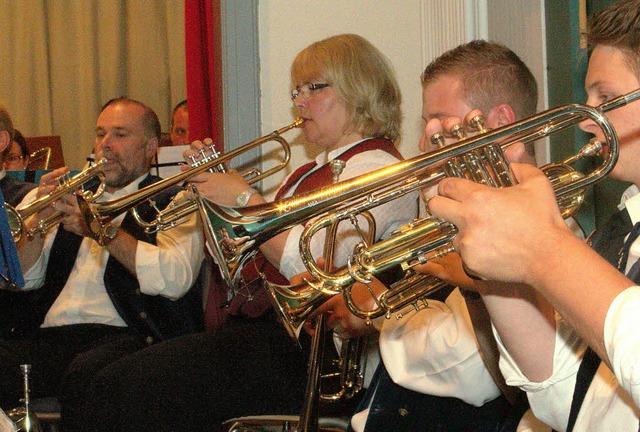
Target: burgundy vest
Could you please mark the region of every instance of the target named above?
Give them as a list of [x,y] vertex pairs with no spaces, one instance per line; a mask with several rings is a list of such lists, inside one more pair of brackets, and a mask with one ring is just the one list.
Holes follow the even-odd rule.
[[[218,311],[213,311],[211,307],[207,307],[207,321],[210,330],[222,324],[226,315],[236,315],[254,318],[262,315],[272,307],[268,292],[264,289],[260,273],[265,274],[270,282],[281,284],[288,284],[289,282],[277,269],[266,260],[262,253],[258,252],[255,257],[246,263],[242,270],[242,279],[240,289],[227,306],[222,309],[222,315],[217,317],[211,315],[221,313]],[[362,142],[350,148],[336,158],[345,162],[357,154],[373,150],[382,150],[401,160],[403,159],[391,141],[381,138],[374,138]],[[305,193],[331,184],[333,177],[330,164],[326,163],[301,181],[295,189],[295,194]],[[291,174],[285,183],[278,191],[275,199],[279,200],[306,174],[316,166],[315,161],[303,165]],[[219,278],[216,282],[216,291],[219,291]],[[219,298],[219,294],[213,298]]]

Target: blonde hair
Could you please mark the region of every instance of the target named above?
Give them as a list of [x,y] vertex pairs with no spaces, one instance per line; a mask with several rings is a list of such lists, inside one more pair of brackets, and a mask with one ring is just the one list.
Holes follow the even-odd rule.
[[316,42],[301,51],[296,57],[291,67],[291,77],[294,84],[310,83],[319,79],[326,80],[335,90],[346,106],[348,117],[345,133],[356,132],[366,137],[384,137],[394,141],[399,137],[401,122],[401,94],[390,62],[382,53],[363,37],[353,34],[342,34]]

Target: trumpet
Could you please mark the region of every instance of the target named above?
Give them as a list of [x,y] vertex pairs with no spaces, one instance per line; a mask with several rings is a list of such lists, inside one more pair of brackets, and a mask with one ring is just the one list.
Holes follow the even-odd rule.
[[[40,197],[20,209],[16,209],[6,204],[8,221],[11,233],[15,242],[19,241],[25,231],[25,226],[24,222],[26,218],[44,209],[63,196],[71,192],[77,192],[86,202],[91,202],[101,196],[105,189],[104,176],[102,170],[108,161],[102,157],[98,162],[81,172],[70,178],[68,174],[58,177],[58,186],[48,194]],[[60,222],[62,216],[61,212],[57,212],[49,217],[39,221],[37,225],[26,232],[27,236],[31,238],[38,234],[43,235]],[[100,183],[97,190],[93,192],[82,187],[96,178],[99,179]]]
[[[278,284],[265,280],[265,285],[274,305],[274,308],[288,333],[292,338],[296,338],[300,331],[303,324],[318,307],[331,298],[333,294],[328,294],[318,290],[314,285],[314,282],[309,283],[308,281],[295,285],[284,285]],[[367,228],[366,237],[363,244],[372,244],[375,240],[376,222],[373,216],[370,212],[365,212],[360,215],[367,221]],[[326,257],[331,256],[332,252],[324,250],[322,254]],[[355,382],[355,379],[345,379],[345,381]],[[336,226],[330,227],[334,231]]]
[[[410,305],[420,309],[420,302],[447,284],[435,277],[411,273],[412,267],[453,251],[452,242],[458,230],[452,223],[431,217],[415,221],[403,227],[388,239],[369,246],[358,244],[349,259],[346,269],[331,274],[318,267],[310,253],[310,239],[316,232],[341,220],[352,218],[355,214],[387,201],[391,193],[383,197],[375,200],[370,199],[324,216],[306,225],[300,240],[301,254],[309,272],[316,282],[312,285],[315,289],[328,295],[343,291],[350,310],[359,317],[369,319],[384,315],[389,318],[392,312],[397,312]],[[588,119],[599,125],[605,139],[604,144],[593,139],[576,154],[562,162],[547,165],[541,168],[551,182],[563,217],[570,217],[582,204],[587,187],[604,178],[617,162],[619,144],[614,129],[603,113],[636,100],[640,97],[640,89],[600,106],[592,107],[574,104],[550,110],[513,124],[470,138],[423,156],[425,158],[444,158],[444,163],[438,166],[437,171],[430,171],[429,178],[440,179],[446,176],[459,176],[496,187],[507,187],[516,183],[503,154],[504,149],[516,142],[530,142]],[[405,280],[400,281],[378,299],[374,310],[361,310],[351,299],[350,290],[354,282],[370,283],[374,276],[396,266],[410,272]],[[584,158],[596,155],[602,156],[602,163],[588,174],[575,171],[570,165]],[[419,183],[417,178],[411,182]]]
[[94,235],[98,235],[107,224],[119,215],[131,210],[136,220],[148,233],[171,228],[179,224],[180,219],[198,210],[197,200],[189,199],[173,203],[161,211],[157,209],[158,213],[154,222],[146,223],[138,214],[134,208],[149,200],[154,207],[153,198],[168,188],[178,185],[202,172],[209,170],[218,172],[224,170],[224,164],[240,154],[271,141],[275,141],[280,144],[284,153],[282,161],[277,165],[262,173],[254,171],[249,174],[251,177],[248,181],[252,183],[259,181],[285,168],[290,159],[290,147],[288,143],[281,135],[289,130],[300,126],[305,121],[300,117],[291,124],[224,154],[216,152],[195,162],[191,169],[171,176],[123,197],[99,203],[86,203],[81,206],[88,225]]
[[[197,197],[209,244],[224,277],[231,287],[239,286],[239,269],[256,251],[258,246],[275,235],[319,215],[335,211],[333,218],[346,213],[355,214],[385,203],[411,192],[434,185],[447,176],[449,168],[458,161],[463,165],[472,166],[489,170],[501,181],[509,181],[510,171],[502,154],[503,150],[517,142],[531,142],[589,119],[598,125],[603,131],[606,143],[603,162],[591,172],[557,187],[556,195],[569,198],[573,192],[585,189],[608,174],[616,163],[618,155],[618,145],[614,130],[606,118],[604,112],[623,106],[640,98],[640,89],[595,107],[578,104],[571,104],[548,110],[531,117],[448,146],[345,181],[293,197],[248,207],[232,207],[222,205]],[[340,292],[342,288],[329,284],[320,288],[329,294]],[[306,256],[310,263],[314,261],[312,257]],[[475,173],[469,173],[469,178],[474,178]]]

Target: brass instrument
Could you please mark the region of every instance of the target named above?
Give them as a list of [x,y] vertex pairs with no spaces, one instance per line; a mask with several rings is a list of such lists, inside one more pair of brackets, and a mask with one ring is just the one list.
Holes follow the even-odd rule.
[[[311,432],[318,431],[318,404],[320,400],[335,402],[351,398],[362,389],[364,379],[365,363],[363,359],[366,347],[366,338],[349,338],[342,341],[340,357],[338,362],[339,372],[331,376],[337,376],[340,380],[340,390],[334,394],[322,393],[321,378],[326,377],[321,374],[321,368],[324,357],[323,339],[326,333],[325,313],[316,318],[316,327],[312,343],[308,369],[309,378],[307,383],[305,403],[296,430],[300,432]],[[323,255],[325,259],[325,268],[328,272],[334,266],[335,241],[337,234],[338,224],[327,227]],[[331,160],[331,166],[334,184],[339,183],[339,177],[345,166],[345,162],[338,159]],[[362,240],[369,243],[375,242],[375,221],[371,215],[367,239]],[[277,291],[270,289],[271,296],[276,302],[276,310],[289,305],[288,303],[278,304]],[[285,326],[287,328],[286,315],[282,314]]]
[[[66,194],[74,192],[78,193],[83,200],[90,202],[98,198],[103,192],[105,187],[102,169],[107,162],[103,157],[98,162],[81,172],[72,177],[66,174],[58,178],[58,186],[48,194],[40,197],[17,210],[10,205],[6,205],[9,225],[11,233],[15,242],[19,241],[22,236],[25,229],[24,221],[30,216],[46,208]],[[43,235],[61,221],[62,214],[57,211],[54,215],[39,221],[36,227],[29,230],[26,233],[30,238],[38,234]],[[82,186],[95,179],[99,178],[100,184],[95,193],[89,190],[81,190]]]
[[240,154],[271,141],[275,141],[280,144],[284,152],[283,160],[276,166],[262,173],[250,173],[250,183],[257,182],[285,168],[290,158],[290,147],[288,143],[281,135],[289,130],[300,126],[304,120],[298,117],[293,123],[226,153],[222,155],[217,152],[210,156],[196,161],[190,170],[184,171],[150,185],[123,197],[99,203],[88,203],[81,207],[85,208],[84,215],[91,230],[96,236],[102,231],[103,227],[119,215],[131,210],[139,223],[143,226],[147,232],[170,229],[178,224],[180,219],[198,210],[197,202],[193,200],[186,200],[172,204],[167,208],[158,214],[155,222],[148,224],[141,219],[134,210],[138,205],[148,201],[170,187],[179,185],[198,174],[208,170],[224,170],[224,164]]
[[[309,357],[307,386],[302,411],[296,429],[297,432],[314,432],[318,431],[319,394],[321,386],[321,371],[325,348],[324,345],[324,338],[326,334],[326,317],[324,313],[317,317],[315,331],[312,341]],[[337,224],[327,227],[323,255],[325,258],[325,269],[328,270],[332,269],[335,249],[335,242],[337,231]],[[331,161],[331,165],[333,180],[333,184],[338,183],[339,177],[345,167],[345,162],[337,159]],[[268,285],[268,281],[265,278],[265,284]]]
[[[557,188],[557,196],[570,197],[575,192],[586,188],[606,176],[614,166],[618,156],[618,147],[613,128],[603,113],[640,99],[640,89],[596,107],[577,104],[571,104],[549,110],[531,117],[448,146],[348,180],[313,191],[277,201],[242,208],[221,205],[198,197],[209,243],[226,281],[233,287],[238,287],[239,269],[256,251],[258,246],[279,233],[314,217],[342,208],[334,215],[358,213],[406,194],[436,184],[447,175],[447,165],[458,160],[471,166],[475,164],[494,171],[496,175],[511,175],[501,151],[517,142],[530,142],[589,119],[599,125],[604,133],[607,144],[602,164],[593,171]],[[340,292],[341,288],[322,287],[329,294]]]
[[[326,426],[320,419],[318,414],[320,401],[336,402],[349,399],[362,389],[364,379],[366,338],[350,338],[342,341],[342,345],[337,372],[322,375],[322,366],[324,359],[326,329],[325,314],[321,314],[316,319],[315,333],[312,339],[307,372],[308,376],[302,412],[298,418],[290,416],[240,418],[231,420],[226,423],[229,432],[272,431],[285,431],[308,432],[342,430]],[[273,284],[263,274],[263,281],[274,302],[274,306],[287,330],[296,339],[301,326],[294,326],[287,317],[289,305],[286,292],[294,292],[296,296],[305,291],[306,283],[291,287]],[[338,224],[327,227],[323,253],[326,269],[331,269],[333,265],[335,242]],[[339,378],[340,390],[334,393],[322,393],[322,379]],[[346,163],[336,158],[330,162],[334,184],[339,182],[339,177]],[[371,215],[367,213],[370,221],[368,235],[364,242],[373,242],[375,238],[375,221]],[[310,290],[315,294],[316,290]]]
[[[495,187],[505,187],[513,185],[515,181],[502,151],[515,142],[530,142],[587,119],[591,120],[601,128],[606,142],[601,143],[593,139],[577,154],[560,163],[547,164],[542,169],[550,180],[555,191],[560,210],[564,218],[571,216],[583,202],[586,187],[604,178],[614,166],[618,156],[618,139],[612,126],[603,113],[638,99],[640,91],[636,91],[595,108],[579,105],[570,105],[550,110],[510,125],[461,141],[446,148],[442,148],[424,156],[445,157],[445,163],[439,166],[439,171],[431,173],[431,178],[454,176],[466,178]],[[411,305],[420,309],[419,302],[447,284],[435,277],[410,273],[408,278],[399,282],[376,300],[377,306],[374,310],[366,311],[359,309],[351,300],[350,290],[354,282],[369,283],[375,275],[398,265],[407,272],[414,266],[444,255],[453,250],[452,241],[457,233],[457,228],[451,223],[431,217],[412,222],[399,230],[391,237],[372,246],[358,245],[349,259],[347,269],[331,274],[318,267],[312,259],[309,246],[310,238],[319,230],[371,207],[371,202],[365,202],[327,215],[307,225],[300,239],[301,254],[312,277],[318,281],[314,286],[318,291],[328,293],[343,292],[350,310],[358,317],[369,319],[384,315],[389,318],[390,314]],[[604,158],[601,165],[588,174],[581,173],[568,166],[583,158],[600,155]]]
[[[314,287],[314,282],[306,282],[296,285],[282,285],[276,284],[266,281],[265,285],[273,301],[274,307],[280,319],[288,333],[292,338],[296,338],[299,333],[304,322],[319,306],[331,298],[335,294],[323,292]],[[358,216],[365,218],[367,223],[368,231],[365,236],[357,225],[358,231],[361,232],[361,237],[366,238],[363,244],[372,244],[375,240],[376,222],[370,212],[364,212]],[[343,387],[348,387],[355,386],[356,380],[354,376],[352,379],[345,378]],[[333,256],[328,254],[324,250],[324,256]],[[355,224],[355,220],[350,221]]]
[[23,375],[24,393],[23,407],[15,408],[7,412],[7,417],[14,423],[16,432],[43,432],[44,429],[39,419],[30,409],[30,400],[29,373],[32,365],[24,364],[20,366]]

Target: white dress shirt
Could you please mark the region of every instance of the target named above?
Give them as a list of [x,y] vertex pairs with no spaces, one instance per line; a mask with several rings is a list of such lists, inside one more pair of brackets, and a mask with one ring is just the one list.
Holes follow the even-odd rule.
[[459,290],[455,289],[444,302],[429,300],[427,307],[418,311],[412,310],[404,315],[402,319],[391,318],[384,321],[380,335],[380,344],[381,356],[389,374],[394,382],[404,387],[421,393],[446,397],[455,397],[475,406],[480,406],[500,396],[500,391],[485,366],[480,354],[465,301]]
[[[374,208],[370,210],[376,222],[376,239],[388,237],[393,231],[417,217],[418,211],[418,192],[412,192],[400,198]],[[341,181],[349,179],[392,164],[399,162],[397,158],[382,150],[371,150],[354,155],[348,160],[340,177]],[[304,228],[301,224],[290,229],[285,245],[279,267],[280,273],[288,279],[307,270],[301,260],[299,248],[299,240]],[[334,262],[337,267],[345,266],[349,255],[353,253],[354,246],[362,240],[348,220],[339,225],[334,256]],[[316,160],[317,166],[306,175],[310,174],[360,142],[359,141],[350,145],[339,148],[328,153],[324,152],[317,156]],[[311,248],[314,257],[321,257],[324,246],[324,230],[312,237]],[[366,234],[368,225],[364,218],[358,217],[360,225]],[[289,190],[288,197],[295,191],[297,184]]]
[[[186,222],[168,231],[162,231],[157,234],[157,245],[138,241],[136,253],[136,273],[141,292],[148,295],[160,295],[174,300],[183,296],[189,289],[197,277],[204,256],[202,228],[195,213],[186,218]],[[108,249],[100,247],[93,239],[85,237],[82,241],[74,266],[66,284],[45,317],[42,327],[50,327],[81,323],[93,323],[120,326],[127,326],[117,312],[106,291],[103,277],[109,255]],[[49,256],[58,227],[46,234],[42,253],[35,264],[24,273],[25,289],[36,289],[43,286]],[[127,195],[138,190],[138,184],[148,175],[146,174],[113,194],[105,193],[97,201],[105,201]],[[31,202],[35,197],[38,189],[34,189],[26,196],[21,205]],[[119,226],[124,218],[124,213],[113,220],[113,224]]]
[[[400,320],[394,317],[374,322],[381,327],[379,343],[382,360],[390,376],[396,384],[414,391],[435,396],[458,398],[474,406],[480,406],[500,396],[500,391],[485,366],[478,349],[474,332],[464,298],[456,287],[444,302],[429,300],[427,307],[418,311],[412,310],[404,314]],[[353,416],[350,424],[356,432],[364,431],[368,414],[368,409]]]
[[[602,362],[585,396],[574,427],[574,431],[638,431],[640,410],[636,407],[640,406],[640,340],[638,336],[640,328],[640,288],[632,287],[618,295],[607,312],[604,331],[605,348],[612,365],[613,372]],[[494,330],[501,352],[500,367],[509,385],[519,386],[526,391],[533,411],[539,419],[560,431],[566,430],[578,370],[587,346],[574,330],[560,316],[556,316],[556,336],[552,375],[545,381],[538,383],[529,381],[519,369]],[[621,208],[626,207],[633,223],[640,221],[640,196],[637,186],[631,186],[623,195]],[[640,258],[640,238],[631,245],[626,271]]]

